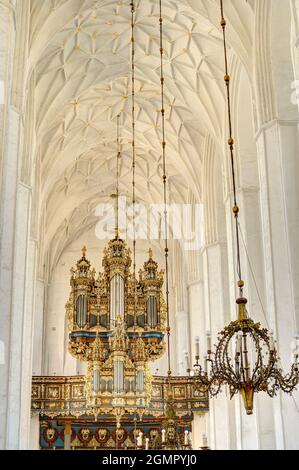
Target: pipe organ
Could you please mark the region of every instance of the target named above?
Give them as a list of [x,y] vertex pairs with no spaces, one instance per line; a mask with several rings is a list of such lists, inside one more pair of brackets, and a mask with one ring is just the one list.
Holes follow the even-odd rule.
[[119,315],[124,320],[124,309],[125,303],[124,299],[125,295],[125,286],[124,279],[121,275],[117,273],[113,277],[110,282],[110,323],[111,325],[115,324],[116,319]]
[[71,271],[71,292],[66,307],[69,329],[69,351],[77,359],[87,362],[86,389],[87,402],[95,414],[114,413],[118,416],[129,413],[143,413],[150,399],[151,381],[148,364],[160,358],[165,350],[164,335],[166,331],[166,308],[162,290],[164,273],[158,270],[158,264],[154,261],[152,251],[149,252],[149,258],[139,272],[139,278],[135,280],[131,270],[131,253],[124,241],[117,237],[110,241],[104,252],[102,265],[104,270],[97,276],[86,256],[86,247],[82,252],[82,257]]
[[78,325],[82,328],[84,328],[87,323],[87,319],[88,305],[87,296],[85,295],[79,295],[77,299],[76,306],[76,321]]

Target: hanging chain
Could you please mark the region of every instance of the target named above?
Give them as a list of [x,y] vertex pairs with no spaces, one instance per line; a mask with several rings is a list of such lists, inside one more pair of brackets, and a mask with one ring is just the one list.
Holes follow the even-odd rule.
[[234,203],[233,212],[235,219],[236,240],[237,248],[237,272],[239,280],[238,285],[242,296],[242,292],[243,286],[241,265],[240,248],[239,223],[238,224],[239,214],[239,207],[237,203],[236,185],[235,166],[234,143],[232,125],[231,99],[230,90],[230,82],[231,78],[228,71],[228,56],[227,52],[226,29],[226,21],[224,17],[224,13],[223,0],[220,0],[221,15],[221,19],[220,23],[222,28],[223,34],[224,53],[225,69],[225,73],[224,80],[226,85],[227,95],[228,116],[229,132],[229,136],[228,143],[230,151],[231,163],[232,174],[233,192]]
[[132,0],[130,6],[131,4],[131,22],[132,34],[131,41],[132,45],[131,49],[132,53],[132,95],[132,173],[133,177],[132,184],[132,197],[133,219],[133,269],[134,295],[134,325],[136,325],[137,302],[136,277],[136,222],[135,218],[136,198],[136,157],[135,134],[135,122],[136,118],[135,111],[135,7],[134,0]]
[[116,230],[115,228],[116,235],[115,233],[117,239],[119,236],[119,188],[120,168],[121,151],[120,142],[120,115],[118,115],[117,118],[117,178],[116,199]]
[[[131,66],[132,68],[131,73],[132,85],[131,83],[132,91],[132,149],[132,198],[133,220],[133,274],[134,296],[134,337],[136,333],[137,315],[137,296],[136,273],[136,221],[135,217],[136,199],[136,157],[135,134],[135,123],[136,119],[135,108],[135,5],[134,0],[131,0],[130,7],[131,5]],[[134,418],[134,428],[135,434],[134,438],[135,444],[135,449],[137,449],[137,406],[136,407],[136,412]],[[135,366],[135,403],[137,404],[137,370]]]
[[162,5],[162,0],[159,0],[159,10],[160,18],[159,16],[160,32],[160,56],[161,62],[160,69],[161,73],[160,77],[161,85],[161,101],[162,105],[161,109],[162,123],[162,149],[163,171],[163,181],[164,203],[164,216],[165,256],[165,264],[166,286],[166,302],[167,324],[167,336],[168,358],[168,377],[170,377],[172,373],[171,368],[170,339],[170,331],[169,298],[169,265],[168,228],[168,217],[167,194],[167,175],[166,160],[165,115],[165,100],[164,87],[165,83],[164,72],[164,63],[163,56],[164,52],[163,43],[163,28]]

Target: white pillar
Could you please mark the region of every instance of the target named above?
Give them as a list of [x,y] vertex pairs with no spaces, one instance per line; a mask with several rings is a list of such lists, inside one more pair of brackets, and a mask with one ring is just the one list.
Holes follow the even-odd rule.
[[33,356],[33,368],[32,366],[33,375],[37,376],[42,375],[43,340],[44,332],[44,280],[38,280],[36,286],[35,312],[34,319],[34,333]]
[[172,276],[175,286],[174,292],[175,304],[174,306],[175,310],[175,320],[174,324],[176,333],[176,371],[181,375],[186,375],[185,356],[186,351],[190,353],[189,319],[188,304],[188,299],[186,281],[186,273],[184,259],[184,252],[178,242],[174,242],[173,247],[172,270],[173,274]]
[[[267,307],[267,313],[271,326],[275,330],[284,369],[288,370],[290,363],[290,344],[295,331],[299,329],[299,244],[298,240],[299,218],[299,191],[297,181],[298,168],[299,164],[298,157],[299,148],[297,122],[274,121],[263,127],[258,134],[257,139],[261,192],[262,218],[265,272]],[[299,433],[299,414],[298,409],[293,398],[284,393],[275,403],[278,408],[275,414],[277,448],[298,449],[298,441],[295,436]]]
[[[215,344],[217,339],[217,334],[222,330],[228,319],[228,303],[227,280],[227,257],[225,245],[216,244],[211,246],[206,247],[203,252],[203,273],[205,296],[205,321],[207,330],[210,330],[212,334],[212,343]],[[210,401],[210,409],[209,432],[211,448],[217,450],[225,450],[230,449],[231,445],[230,438],[230,412],[228,398],[225,389],[219,396]],[[204,349],[207,350],[207,345]]]
[[0,302],[1,306],[0,325],[0,342],[4,343],[5,355],[5,363],[0,366],[0,448],[9,449],[28,448],[30,423],[31,387],[32,364],[31,357],[32,333],[33,289],[35,266],[35,244],[29,245],[29,226],[31,206],[31,188],[20,182],[19,174],[22,151],[22,140],[23,130],[21,110],[17,111],[11,100],[14,75],[12,67],[15,49],[15,28],[13,7],[14,1],[6,4],[1,3],[0,16],[0,29],[1,33],[0,44],[0,81],[4,82],[5,97],[4,104],[0,102],[0,148],[1,170],[0,245]]
[[19,115],[12,110],[10,106],[11,80],[11,58],[15,39],[13,23],[13,13],[9,5],[5,6],[1,4],[0,15],[0,185],[1,189],[0,214],[0,298],[1,305],[0,326],[0,345],[1,349],[0,372],[1,377],[0,384],[0,449],[4,449],[6,445],[7,401],[7,392],[9,365],[11,292],[12,272],[14,222],[17,166],[18,160],[18,151],[17,147],[19,127]]
[[176,349],[177,347],[177,361],[178,361],[176,365],[177,371],[180,375],[187,375],[185,360],[185,351],[189,351],[188,324],[188,313],[184,311],[177,311],[176,314],[175,321],[177,332]]
[[195,281],[190,283],[188,287],[189,299],[189,306],[190,328],[190,340],[191,346],[190,351],[192,363],[193,364],[195,357],[195,338],[198,337],[200,338],[200,358],[202,362],[205,351],[205,337],[206,329],[205,325],[204,302],[204,296],[203,292],[204,288],[202,281]]
[[36,271],[37,249],[37,245],[35,240],[29,240],[26,258],[26,271],[24,317],[23,330],[23,336],[22,357],[21,361],[22,367],[22,375],[21,379],[22,387],[22,398],[20,422],[20,448],[25,450],[29,448],[30,438],[29,428],[31,419],[31,401],[32,379],[33,349],[34,327],[36,288]]
[[208,438],[207,424],[206,422],[208,418],[206,413],[202,413],[196,412],[194,414],[194,418],[192,424],[192,444],[193,450],[199,450],[203,445],[203,437],[204,433]]
[[40,450],[40,423],[39,416],[34,416],[31,418],[30,429],[30,438],[29,449],[32,450]]
[[[17,204],[14,240],[14,250],[13,271],[11,291],[11,303],[9,359],[9,367],[7,401],[7,434],[6,447],[10,449],[26,448],[28,444],[31,394],[32,361],[32,330],[33,310],[29,296],[32,295],[35,257],[28,245],[28,237],[30,213],[30,189],[20,183],[17,193]],[[33,255],[33,261],[28,257]]]
[[[177,322],[175,294],[175,288],[171,287],[170,288],[169,305],[171,336],[170,335],[171,353],[171,367],[174,375],[179,373],[180,352],[177,349],[177,339],[179,335]],[[162,364],[165,364],[163,373],[167,374],[168,368],[167,366],[166,368],[167,358],[165,354],[160,360],[161,366],[162,371]]]
[[[25,205],[29,202],[25,188],[17,187],[18,143],[20,116],[11,109],[8,115],[9,121],[6,137],[6,149],[3,167],[3,179],[4,183],[2,191],[1,207],[0,260],[0,300],[2,312],[0,318],[0,340],[4,342],[5,350],[5,364],[1,366],[0,397],[0,447],[5,448],[12,445],[12,441],[18,442],[19,429],[11,430],[9,438],[9,433],[7,417],[10,416],[10,421],[18,421],[19,413],[8,414],[10,405],[14,399],[19,401],[15,395],[20,393],[20,374],[19,366],[21,354],[18,356],[22,342],[22,329],[23,314],[19,310],[23,308],[23,297],[25,273],[24,258],[28,231],[23,217],[27,215],[26,207],[24,216],[21,198],[25,196]],[[19,214],[22,219],[23,225],[20,220],[17,228],[16,221]],[[17,191],[19,204],[16,209],[16,197]],[[17,370],[13,370],[13,364],[17,366]],[[14,395],[9,395],[10,389]],[[20,292],[14,289],[21,288]],[[19,255],[19,261],[15,258]],[[24,277],[21,279],[22,273]]]

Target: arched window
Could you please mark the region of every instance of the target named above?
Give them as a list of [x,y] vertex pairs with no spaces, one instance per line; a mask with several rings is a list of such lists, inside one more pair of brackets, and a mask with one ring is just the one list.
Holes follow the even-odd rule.
[[147,322],[149,326],[153,328],[157,326],[158,322],[158,307],[157,300],[156,296],[152,295],[150,295],[147,301]]
[[120,274],[116,274],[111,280],[110,287],[110,322],[113,324],[119,314],[123,320],[124,317],[125,299],[125,295],[124,289],[125,291],[124,280]]
[[84,295],[79,295],[77,299],[76,308],[76,322],[79,327],[82,328],[86,325],[87,321],[88,307],[88,301],[86,296]]

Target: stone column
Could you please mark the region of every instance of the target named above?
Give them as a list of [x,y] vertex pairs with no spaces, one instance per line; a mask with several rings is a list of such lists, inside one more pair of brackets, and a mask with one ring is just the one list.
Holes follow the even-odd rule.
[[[290,346],[295,331],[299,329],[299,303],[298,290],[299,274],[298,270],[299,262],[299,245],[298,240],[299,218],[299,200],[298,187],[296,175],[299,169],[298,152],[299,152],[297,122],[282,122],[276,120],[261,129],[257,136],[257,140],[261,190],[262,218],[267,308],[267,313],[270,324],[275,331],[284,369],[288,369],[290,365]],[[278,448],[296,449],[298,445],[294,436],[299,432],[299,415],[293,399],[283,394],[281,398],[281,413],[275,413]],[[281,425],[285,431],[283,436],[280,431]]]
[[[0,246],[0,302],[1,306],[0,327],[0,340],[4,345],[5,358],[4,365],[0,365],[1,380],[0,385],[0,448],[13,449],[28,448],[29,439],[30,401],[32,366],[31,361],[32,329],[33,285],[35,270],[35,244],[29,244],[31,201],[31,186],[21,182],[19,173],[21,165],[23,128],[21,100],[15,101],[17,90],[14,68],[20,65],[18,76],[26,77],[21,65],[16,62],[16,48],[21,55],[24,44],[20,43],[22,28],[15,30],[14,3],[1,0],[0,25],[1,36],[0,73],[4,73],[0,80],[5,93],[4,105],[0,104],[1,177]],[[18,8],[19,18],[25,20],[29,11],[23,11],[23,7],[28,8],[29,3],[25,0]]]
[[[169,299],[170,305],[170,318],[171,338],[170,336],[171,344],[171,363],[173,374],[178,374],[180,370],[179,369],[179,364],[181,360],[180,354],[177,348],[177,342],[178,334],[177,325],[176,302],[176,291],[175,287],[171,286],[170,289],[170,295]],[[164,369],[166,374],[168,367],[166,366],[167,360],[166,355],[165,354],[161,360],[165,365]]]
[[174,243],[173,260],[171,265],[173,270],[173,277],[175,286],[175,320],[176,342],[176,363],[177,372],[181,375],[186,375],[185,356],[186,351],[190,352],[189,321],[188,304],[185,269],[183,253],[179,243]]
[[193,450],[199,450],[203,445],[203,435],[206,434],[207,436],[207,423],[206,425],[207,416],[205,413],[201,413],[198,412],[194,413],[194,418],[192,424],[192,438]]
[[[10,104],[11,78],[12,71],[11,64],[11,58],[14,46],[15,36],[13,24],[13,12],[8,3],[1,2],[0,17],[0,177],[1,194],[0,227],[0,298],[1,304],[0,327],[0,345],[1,349],[0,368],[1,379],[0,384],[0,449],[4,449],[6,445],[7,401],[7,393],[9,366],[10,324],[10,306],[11,302],[12,264],[13,251],[12,244],[14,229],[14,220],[17,164],[18,158],[18,150],[17,146],[19,125],[19,115],[12,111]],[[13,132],[9,124],[15,125]]]
[[22,359],[22,375],[21,379],[22,387],[22,400],[20,422],[21,431],[20,436],[20,445],[21,449],[28,449],[30,444],[30,437],[29,426],[31,418],[31,398],[32,382],[33,360],[33,348],[34,330],[35,312],[36,290],[36,276],[37,244],[35,240],[30,239],[27,250],[26,261],[26,272],[25,295],[24,315],[23,334]]
[[176,345],[177,353],[177,361],[176,368],[179,375],[187,375],[186,369],[185,358],[185,351],[189,351],[189,344],[187,330],[186,326],[187,326],[189,321],[188,317],[188,313],[184,311],[177,311],[175,319],[177,335]]
[[[211,331],[213,345],[216,341],[218,332],[222,330],[224,325],[229,321],[227,278],[227,254],[225,245],[218,243],[204,248],[203,255],[203,273],[204,285],[205,307],[205,323],[207,331]],[[216,450],[231,448],[229,399],[225,389],[217,398],[210,400],[210,409],[209,432],[211,447]],[[205,351],[207,351],[207,347],[205,343]]]
[[299,81],[298,83],[299,77],[299,59],[298,55],[299,43],[299,5],[297,0],[289,0],[290,2],[291,15],[292,19],[291,28],[291,47],[292,45],[291,51],[293,64],[294,74],[294,80],[298,80],[292,84],[292,89],[294,92],[292,101],[296,104],[296,99],[299,108]]
[[33,368],[32,366],[33,375],[37,376],[42,375],[43,371],[42,367],[43,349],[44,323],[44,289],[45,289],[43,280],[38,280],[36,287],[35,313],[34,324],[34,339],[33,362]]
[[[20,123],[20,115],[10,108],[7,113],[3,167],[3,183],[1,196],[0,235],[0,302],[1,306],[0,327],[0,341],[4,342],[5,356],[5,364],[1,366],[0,397],[0,448],[5,448],[11,444],[11,439],[18,441],[19,429],[15,430],[15,435],[8,436],[8,418],[9,403],[18,398],[14,395],[20,393],[20,370],[13,370],[13,362],[18,368],[20,364],[22,336],[17,337],[22,329],[22,314],[18,311],[22,306],[23,298],[22,293],[25,275],[24,253],[28,232],[25,219],[27,211],[20,199],[25,198],[25,207],[28,203],[28,195],[25,188],[18,186],[17,180],[18,158],[18,146]],[[10,421],[18,420],[18,414],[10,416]],[[16,225],[18,215],[23,219]],[[14,396],[8,396],[11,389]],[[15,259],[18,254],[19,260]],[[20,292],[15,289],[21,288]]]
[[35,416],[31,418],[30,430],[31,428],[30,435],[30,440],[29,449],[32,450],[40,450],[40,423],[39,416]]
[[203,356],[205,353],[205,334],[206,330],[205,323],[204,304],[203,289],[204,291],[203,281],[194,281],[188,285],[189,301],[190,330],[190,342],[191,344],[190,351],[192,363],[193,365],[195,358],[195,338],[198,337],[200,338],[200,357],[202,362]]
[[31,380],[32,374],[32,332],[33,310],[32,306],[34,275],[35,266],[34,245],[28,246],[28,237],[30,214],[31,193],[30,189],[19,183],[17,193],[16,220],[14,238],[14,256],[12,266],[11,300],[10,319],[9,366],[7,400],[7,428],[6,447],[10,449],[28,448],[30,412]]
[[[298,135],[298,109],[291,99],[291,87],[294,77],[290,36],[287,32],[291,30],[291,6],[293,2],[287,2],[283,5],[277,0],[263,2],[258,0],[255,5],[256,14],[255,35],[255,45],[256,81],[255,92],[258,104],[257,113],[258,120],[256,138],[258,156],[259,180],[261,195],[261,211],[267,319],[277,338],[283,369],[288,372],[290,365],[290,346],[294,334],[299,328],[299,246],[298,239],[299,217],[299,192],[297,178],[299,167],[298,152],[299,148]],[[298,449],[297,437],[299,430],[298,393],[295,393],[293,398],[283,393],[277,399],[273,400],[276,444],[276,449]]]

